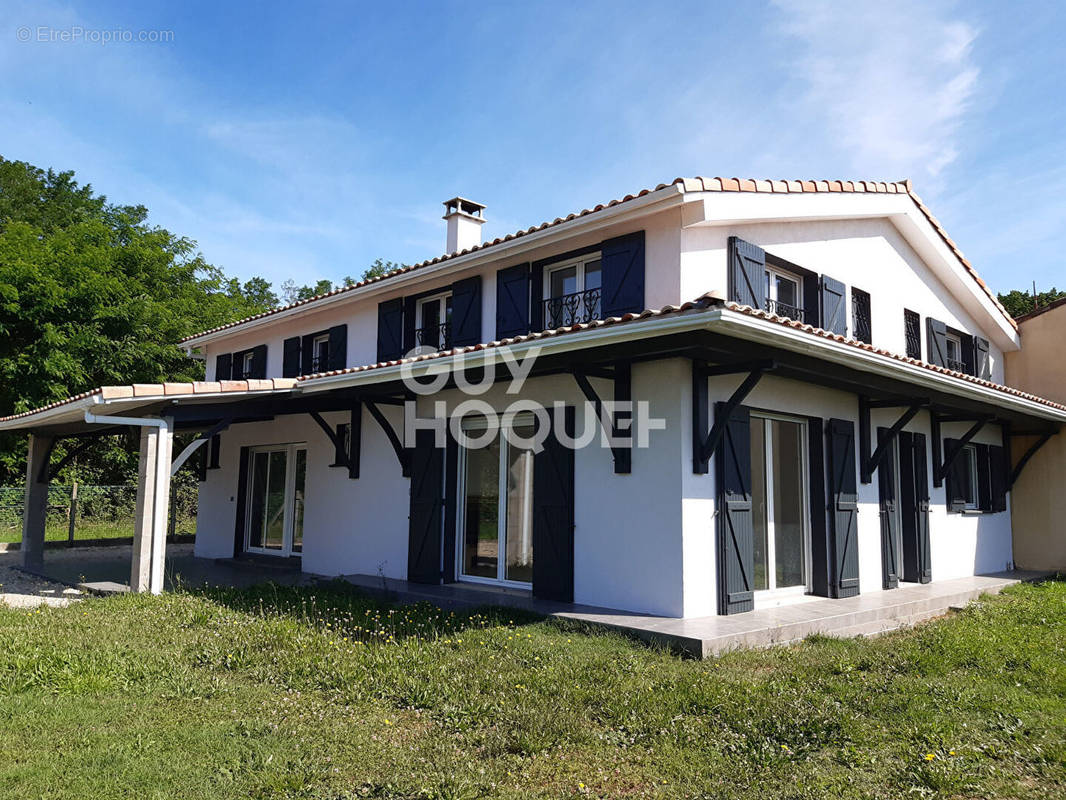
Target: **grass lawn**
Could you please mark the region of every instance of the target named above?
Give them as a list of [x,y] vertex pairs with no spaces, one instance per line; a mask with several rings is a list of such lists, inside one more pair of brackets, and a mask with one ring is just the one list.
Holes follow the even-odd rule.
[[62,609],[19,612],[0,607],[0,798],[405,798],[658,797],[740,798],[1066,797],[1066,582],[1021,586],[918,629],[867,640],[812,639],[794,647],[734,653],[709,663],[683,660],[612,635],[499,611],[450,616],[428,607],[389,609],[333,584],[304,589],[262,588],[94,599]]
[[[106,520],[86,520],[78,519],[75,531],[75,540],[127,538],[134,536],[134,519],[114,521]],[[65,519],[54,523],[50,522],[46,525],[45,537],[47,541],[66,541],[68,537],[68,525]],[[21,542],[22,536],[21,526],[20,527],[0,528],[0,543],[8,543]],[[195,532],[195,518],[177,521],[176,530],[181,535]]]

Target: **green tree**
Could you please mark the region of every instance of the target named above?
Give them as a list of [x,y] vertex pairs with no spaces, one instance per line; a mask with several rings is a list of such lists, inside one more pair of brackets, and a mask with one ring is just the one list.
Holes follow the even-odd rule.
[[1066,291],[1060,291],[1053,287],[1049,291],[1038,292],[1035,297],[1031,291],[1013,290],[1007,293],[997,294],[1000,302],[1011,316],[1016,318],[1033,311],[1039,307],[1044,307],[1057,300],[1066,297]]
[[[145,206],[111,204],[88,185],[78,185],[72,172],[56,172],[0,157],[0,415],[27,410],[100,385],[200,379],[204,365],[186,356],[176,344],[181,337],[265,310],[277,303],[268,283],[259,277],[241,284],[205,261],[193,241],[148,223]],[[7,435],[0,443],[0,481],[17,480],[25,454],[22,437]],[[97,479],[120,480],[129,470],[129,459],[102,446],[88,459],[97,471]]]
[[[308,285],[298,286],[291,278],[284,281],[281,286],[282,297],[285,303],[289,304],[329,293],[335,289],[355,285],[358,281],[350,275],[345,275],[336,285],[327,279],[318,280],[314,286]],[[377,258],[362,274],[360,280],[364,281],[376,277],[381,277],[397,269],[403,268],[408,265]]]

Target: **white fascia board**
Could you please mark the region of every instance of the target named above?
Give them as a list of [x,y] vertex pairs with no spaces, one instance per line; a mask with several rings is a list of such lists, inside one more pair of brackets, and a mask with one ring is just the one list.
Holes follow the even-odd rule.
[[400,286],[414,286],[436,278],[441,273],[449,273],[517,257],[550,241],[584,234],[644,216],[682,202],[685,196],[680,186],[672,184],[645,195],[593,213],[557,224],[463,255],[451,258],[354,289],[308,303],[212,333],[198,336],[181,343],[181,347],[186,351],[218,339],[268,326],[296,315],[316,312],[337,303],[355,301],[389,292]]
[[812,221],[883,218],[890,220],[907,242],[975,319],[987,323],[982,326],[1002,351],[1020,350],[1020,337],[1003,313],[977,284],[975,279],[939,234],[909,195],[873,193],[794,193],[704,192],[688,194],[683,211],[683,226],[724,226],[765,222]]
[[[931,388],[961,397],[980,400],[1057,422],[1066,422],[1066,412],[1032,401],[856,347],[728,309],[714,309],[667,316],[657,319],[611,326],[505,346],[516,360],[523,360],[535,347],[545,356],[683,331],[706,329],[796,352],[810,355],[855,369]],[[404,366],[394,365],[365,371],[319,378],[298,384],[298,392],[307,394],[347,387],[365,386],[401,379]],[[441,357],[407,365],[414,378],[427,378],[453,370],[457,357]],[[500,351],[506,348],[497,347],[464,354],[464,366],[469,368],[500,362]]]
[[240,402],[252,397],[293,394],[295,389],[263,389],[242,391],[212,392],[190,394],[146,395],[131,397],[105,398],[99,393],[20,417],[0,422],[0,430],[17,430],[84,421],[84,411],[89,410],[96,414],[105,414],[119,412],[136,415],[135,410],[139,407],[170,400],[174,405],[185,404],[193,405],[200,402],[221,401]]

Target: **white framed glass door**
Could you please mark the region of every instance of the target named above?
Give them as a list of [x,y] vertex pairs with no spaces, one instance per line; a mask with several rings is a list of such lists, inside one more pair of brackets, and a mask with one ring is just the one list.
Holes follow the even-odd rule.
[[810,583],[810,532],[808,502],[807,426],[804,420],[775,415],[751,413],[752,502],[754,537],[753,582],[755,592],[763,598],[806,593]]
[[245,550],[249,552],[281,556],[302,554],[307,456],[306,444],[291,444],[253,448],[250,453],[246,516]]
[[[501,433],[486,447],[461,450],[459,491],[460,509],[456,551],[459,577],[465,581],[501,584],[528,589],[532,582],[533,555],[532,524],[533,451],[508,442]],[[534,429],[532,423],[517,423],[512,427],[518,438],[532,438]]]

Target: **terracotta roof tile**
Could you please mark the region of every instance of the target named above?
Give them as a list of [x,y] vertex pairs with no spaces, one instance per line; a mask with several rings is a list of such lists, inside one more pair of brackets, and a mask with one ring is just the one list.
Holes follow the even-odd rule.
[[679,178],[669,183],[662,183],[651,189],[645,189],[608,202],[515,232],[455,253],[446,254],[344,287],[337,288],[330,292],[273,309],[183,338],[182,342],[236,327],[240,325],[359,288],[419,269],[441,263],[469,253],[478,252],[521,237],[643,197],[653,192],[674,186],[685,192],[711,191],[732,192],[814,193],[828,192],[905,193],[909,195],[937,233],[993,303],[1016,329],[1016,324],[1002,307],[995,295],[979,276],[974,268],[947,234],[937,219],[913,191],[909,179],[899,182],[803,180],[780,181],[711,177]]
[[104,386],[57,401],[38,408],[0,418],[0,422],[26,417],[97,395],[104,400],[147,399],[161,398],[194,394],[254,391],[268,391],[290,389],[296,386],[297,381],[293,378],[275,378],[263,380],[211,382],[168,382],[160,384],[136,384],[121,386]]
[[833,333],[820,328],[736,303],[723,301],[719,294],[711,292],[680,305],[668,305],[656,310],[647,310],[561,328],[546,330],[472,346],[452,348],[448,350],[303,376],[294,380],[301,382],[311,382],[328,377],[372,371],[388,367],[433,360],[505,346],[561,336],[597,328],[634,323],[670,315],[699,312],[715,308],[722,308],[792,328],[821,338],[833,340],[896,361],[906,363],[1053,408],[1057,410],[1066,411],[1065,405],[1007,386],[941,367]]

